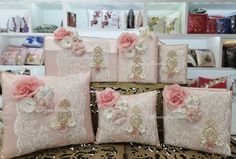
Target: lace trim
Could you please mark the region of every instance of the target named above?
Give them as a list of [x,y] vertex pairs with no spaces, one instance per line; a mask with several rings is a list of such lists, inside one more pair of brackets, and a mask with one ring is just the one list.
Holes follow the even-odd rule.
[[[67,99],[71,102],[71,106],[70,111],[73,112],[73,118],[76,124],[76,126],[69,128],[65,133],[61,133],[58,131],[59,134],[52,133],[53,129],[52,129],[50,124],[46,125],[40,124],[38,119],[42,116],[42,114],[34,113],[26,113],[21,110],[17,104],[17,116],[16,120],[14,124],[14,130],[17,137],[17,143],[18,155],[20,155],[32,152],[36,150],[58,146],[58,143],[61,137],[67,140],[67,143],[63,144],[76,144],[85,142],[87,139],[85,127],[84,122],[84,115],[86,108],[86,99],[89,92],[84,91],[85,89],[88,90],[88,85],[83,78],[78,78],[75,84],[74,79],[62,80],[58,82],[50,81],[48,83],[52,88],[56,88],[60,91],[59,93],[61,99]],[[50,114],[49,120],[55,118],[54,113]],[[60,107],[56,106],[55,111],[56,113]],[[77,96],[73,96],[74,93]]]
[[[172,110],[166,105],[164,106],[165,112],[164,124],[165,130],[165,140],[166,144],[168,144],[198,150],[202,150],[213,153],[220,153],[230,155],[230,132],[228,128],[231,116],[230,107],[230,102],[231,98],[229,94],[220,94],[219,92],[215,92],[189,91],[190,95],[199,96],[200,104],[199,106],[203,113],[202,119],[198,122],[194,123],[190,123],[185,120],[180,119],[176,118],[173,118],[172,114]],[[201,95],[204,94],[204,96]],[[207,107],[204,106],[207,105]]]
[[84,55],[80,56],[75,55],[71,53],[70,54],[70,50],[60,50],[57,56],[57,63],[59,74],[63,76],[64,75],[80,73],[85,70],[91,70],[92,68],[92,79],[99,81],[100,80],[109,80],[110,78],[110,71],[107,69],[108,65],[108,58],[104,53],[99,51],[102,48],[98,47],[95,47],[94,52],[95,53],[86,52]]
[[42,125],[40,127],[36,128],[35,128],[37,124],[37,121],[35,117],[36,114],[34,113],[26,113],[22,111],[19,109],[19,105],[17,105],[17,113],[18,115],[14,124],[14,127],[15,133],[17,136],[17,149],[19,150],[19,154],[29,153],[33,151],[37,150],[41,148],[47,148],[50,144],[54,142],[54,139],[49,136],[48,135],[48,129],[46,126]]

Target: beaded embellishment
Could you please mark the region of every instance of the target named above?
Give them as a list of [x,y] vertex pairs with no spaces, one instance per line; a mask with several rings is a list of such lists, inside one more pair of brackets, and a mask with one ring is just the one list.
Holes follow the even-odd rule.
[[62,100],[59,104],[59,107],[62,109],[58,111],[57,116],[53,119],[51,123],[51,127],[54,129],[57,129],[61,131],[61,132],[65,132],[69,127],[73,127],[76,124],[72,113],[70,109],[69,111],[69,109],[71,105],[70,101],[69,101],[66,99]]
[[216,127],[216,122],[212,119],[210,119],[206,121],[205,126],[201,134],[200,141],[200,143],[204,145],[205,149],[210,150],[212,150],[216,145],[217,147],[218,141],[218,133]]
[[142,58],[143,54],[145,53],[147,49],[147,45],[144,41],[144,39],[139,39],[139,40],[136,45],[134,49],[133,47],[133,51],[135,52],[133,59],[132,57],[133,62],[133,66],[131,68],[131,72],[129,74],[128,78],[135,82],[139,82],[140,80],[145,79],[145,75],[144,75],[142,63],[143,63]]
[[140,134],[144,133],[145,132],[145,128],[143,124],[143,120],[141,115],[141,111],[139,107],[138,106],[134,106],[132,109],[132,112],[133,114],[131,118],[131,128],[128,129],[128,132],[133,136],[131,137],[136,138],[140,136]]
[[166,67],[166,71],[168,74],[168,78],[173,78],[175,74],[179,72],[177,69],[178,62],[177,57],[177,53],[175,51],[171,51],[169,52],[168,52],[167,56]]
[[93,53],[94,51],[93,56],[92,63],[91,67],[97,71],[98,72],[102,71],[101,70],[106,68],[105,64],[104,63],[103,51],[101,47],[97,46],[96,48],[95,46]]
[[218,134],[216,126],[216,122],[212,119],[210,119],[206,121],[205,126],[201,134],[200,141],[200,143],[204,145],[205,149],[210,150],[212,150],[216,145],[217,147],[219,143],[218,140]]

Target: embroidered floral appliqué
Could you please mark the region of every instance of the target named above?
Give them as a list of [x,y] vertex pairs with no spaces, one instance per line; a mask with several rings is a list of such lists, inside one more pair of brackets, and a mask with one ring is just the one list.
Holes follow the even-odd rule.
[[130,57],[133,61],[133,66],[131,68],[131,72],[129,74],[128,78],[135,82],[139,82],[140,80],[145,79],[145,76],[143,71],[142,62],[142,57],[145,53],[146,52],[148,47],[146,41],[145,43],[143,37],[139,37],[139,39],[134,48],[129,49],[129,51],[130,53],[124,55],[129,55],[129,59]]
[[207,150],[211,150],[215,148],[215,147],[220,145],[218,138],[218,134],[217,130],[216,123],[213,119],[208,119],[210,120],[207,120],[201,134],[200,138],[200,142],[204,147]]
[[[42,112],[49,113],[54,111],[54,103],[53,101],[54,97],[54,93],[52,89],[44,84],[43,82],[39,80],[35,77],[29,77],[24,77],[14,83],[14,90],[13,95],[17,97],[17,98],[20,97],[19,100],[18,102],[17,100],[17,106],[20,108],[18,109],[26,113],[38,112],[38,113]],[[28,93],[29,95],[26,94]]]
[[171,109],[174,109],[171,114],[171,117],[179,119],[184,119],[191,123],[195,123],[201,120],[202,114],[202,112],[200,108],[200,97],[196,95],[191,95],[179,86],[179,85],[176,84],[171,86],[166,87],[163,93],[163,95],[166,101]]
[[172,116],[180,119],[185,119],[189,122],[191,123],[195,123],[201,120],[202,114],[202,113],[199,107],[200,101],[199,102],[199,97],[194,95],[190,95],[186,100],[186,104],[182,107],[177,109],[172,112]]
[[69,128],[75,126],[75,124],[76,124],[72,113],[69,109],[71,105],[70,101],[69,101],[66,99],[65,99],[59,103],[59,107],[61,108],[58,112],[56,117],[52,120],[51,125],[51,126],[53,129],[57,129],[63,133],[64,132]]
[[127,105],[126,101],[124,101],[120,99],[119,99],[113,107],[108,107],[104,108],[104,114],[108,120],[112,121],[112,123],[116,125],[120,125],[124,124],[127,120],[127,119],[128,103]]
[[54,39],[60,41],[61,45],[64,49],[70,49],[72,54],[80,56],[84,54],[86,51],[83,43],[83,39],[77,35],[77,32],[72,32],[63,28],[59,28],[59,29],[55,31],[54,35]]
[[34,97],[35,101],[37,102],[37,106],[35,110],[37,112],[42,112],[46,111],[50,112],[51,110],[51,113],[54,109],[55,108],[53,100],[54,96],[54,93],[51,88],[50,88],[46,86],[42,87],[39,87],[39,90],[38,88],[37,92]]
[[142,63],[143,63],[142,59],[148,48],[148,42],[147,44],[146,40],[153,37],[153,32],[150,32],[150,30],[143,30],[145,31],[141,31],[139,37],[135,36],[137,35],[133,33],[122,33],[118,40],[118,44],[119,52],[121,53],[127,58],[131,60],[132,60],[132,65],[128,75],[128,79],[135,82],[138,82],[146,77],[144,73]]
[[106,69],[107,67],[105,64],[104,58],[103,55],[103,51],[101,47],[97,46],[96,48],[95,46],[93,53],[93,57],[91,65],[92,69],[94,69],[98,72],[99,72],[103,69]]
[[175,74],[179,73],[179,70],[177,68],[178,64],[177,55],[176,51],[175,51],[171,50],[173,51],[168,52],[167,56],[166,67],[164,71],[169,75],[166,77],[170,78],[173,78]]
[[145,126],[143,124],[143,120],[141,115],[141,111],[139,107],[138,106],[134,106],[132,109],[132,112],[133,114],[131,118],[131,128],[128,129],[128,132],[133,136],[131,137],[136,138],[140,136],[140,134],[144,133],[145,131]]

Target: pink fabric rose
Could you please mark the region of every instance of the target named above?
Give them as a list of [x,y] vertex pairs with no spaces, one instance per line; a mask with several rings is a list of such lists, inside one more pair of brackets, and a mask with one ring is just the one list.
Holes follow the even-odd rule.
[[187,96],[187,92],[183,89],[177,84],[173,84],[175,85],[171,85],[166,87],[165,88],[163,92],[163,96],[166,102],[171,106],[175,108],[181,107],[185,105],[185,99]]
[[127,120],[127,113],[126,112],[122,110],[116,109],[112,117],[112,119],[113,123],[117,125],[121,125],[125,123]]
[[40,86],[44,86],[44,85],[43,81],[38,79],[37,77],[33,76],[26,76],[22,77],[22,78],[18,80],[13,83],[13,97],[17,99],[21,99],[25,97],[31,97],[35,94],[37,90]]
[[68,30],[62,27],[60,29],[59,27],[56,31],[55,29],[54,35],[54,39],[57,40],[61,40],[66,36],[70,36],[71,34],[72,33]]
[[125,50],[129,50],[130,48],[134,48],[137,42],[137,35],[135,33],[131,33],[125,32],[127,33],[122,33],[118,39],[118,47],[119,51],[124,52]]
[[120,95],[119,93],[114,90],[110,88],[106,88],[104,91],[96,92],[97,99],[98,105],[99,107],[110,106],[114,106],[117,100],[119,99]]
[[55,105],[53,101],[54,97],[54,93],[52,89],[46,86],[43,86],[38,88],[36,94],[35,92],[34,99],[35,99],[37,103],[36,112],[53,112],[55,107]]
[[71,53],[72,51],[72,53],[80,56],[84,54],[85,53],[85,49],[83,43],[78,40],[76,41],[72,44]]
[[191,123],[195,123],[199,121],[200,121],[201,117],[202,117],[201,112],[199,108],[191,108],[187,110],[186,115],[187,120]]

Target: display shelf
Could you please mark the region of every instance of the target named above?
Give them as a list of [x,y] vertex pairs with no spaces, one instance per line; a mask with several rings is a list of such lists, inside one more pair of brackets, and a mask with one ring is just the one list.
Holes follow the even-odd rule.
[[[68,27],[67,18],[67,12],[75,13],[76,15],[76,22],[77,20],[76,28],[79,29],[84,29],[89,28],[91,21],[90,23],[89,19],[93,19],[87,14],[90,12],[99,10],[100,11],[110,11],[110,10],[122,12],[122,13],[127,14],[130,9],[133,9],[136,14],[138,11],[142,11],[144,14],[144,3],[142,2],[137,1],[129,2],[112,2],[112,3],[104,1],[90,1],[90,3],[88,3],[84,1],[83,2],[79,1],[68,1],[68,2],[64,4],[64,20],[63,22],[64,26]],[[120,19],[119,23],[121,24],[120,27],[120,29],[125,29],[126,27],[126,23],[125,25],[126,18],[121,16]],[[96,19],[99,21],[98,23],[102,21],[103,17],[101,15],[100,17]],[[93,29],[95,28],[90,28]]]
[[42,66],[28,65],[0,65],[0,71],[12,70],[14,71],[23,70],[27,69],[30,70],[30,74],[33,75],[41,76],[45,76],[45,66],[40,65]]
[[36,36],[49,36],[54,34],[52,33],[0,33],[0,36],[11,37],[21,37]]
[[[10,1],[12,0],[5,2],[1,1],[0,4],[0,28],[2,28],[7,29],[7,25],[12,26],[11,28],[13,28],[13,24],[17,25],[16,30],[16,32],[20,32],[20,29],[21,17],[24,17],[28,24],[28,28],[29,27],[29,23],[30,17],[29,7],[30,7],[28,2],[26,1]],[[8,19],[13,17],[17,18],[13,21],[9,22]]]
[[214,55],[215,61],[215,67],[217,68],[221,67],[221,63],[222,63],[221,59],[222,55],[221,44],[221,38],[216,36],[217,37],[209,37],[199,36],[188,38],[188,36],[186,37],[181,37],[169,38],[167,35],[167,39],[164,35],[163,37],[160,37],[160,39],[163,43],[171,45],[182,44],[188,44],[188,48],[191,49],[208,49],[212,51]]
[[236,73],[236,68],[224,67],[218,67],[220,68],[212,67],[188,67],[188,70],[191,70],[189,71],[194,70],[192,71],[197,70],[201,71],[202,70],[213,71],[217,70],[218,71],[230,71],[234,72],[235,71]]
[[[61,0],[53,0],[49,1],[43,0],[27,0],[18,2],[18,1],[11,0],[11,1],[0,2],[0,10],[4,11],[10,9],[11,11],[17,8],[22,11],[22,10],[30,13],[30,29],[45,23],[60,25],[62,18],[63,20],[63,25],[67,28],[67,12],[72,12],[77,14],[77,27],[75,28],[81,36],[109,37],[113,37],[117,38],[121,33],[125,31],[138,33],[138,29],[99,29],[92,29],[88,27],[88,17],[87,15],[88,9],[96,10],[96,9],[128,11],[129,9],[142,10],[144,17],[144,27],[147,27],[147,20],[150,15],[158,15],[177,12],[181,13],[181,34],[158,34],[159,38],[169,44],[180,44],[187,43],[191,49],[209,49],[213,51],[216,59],[216,68],[220,68],[222,60],[222,41],[225,39],[236,39],[236,34],[187,34],[187,18],[189,10],[194,7],[202,7],[207,9],[212,14],[221,13],[228,14],[236,10],[236,2],[229,0],[226,1],[222,0],[208,0],[204,1],[200,0],[139,0],[123,0],[111,3],[109,0],[91,0],[87,1],[79,0],[69,0],[65,1]],[[19,39],[29,36],[44,36],[53,35],[50,33],[33,33],[31,29],[29,33],[0,33],[1,39],[5,41],[3,47],[9,40],[12,44],[15,38]]]
[[221,69],[223,68],[211,69],[212,68],[206,69],[189,68],[188,71],[188,78],[193,79],[195,79],[199,77],[200,76],[211,78],[215,78],[219,77],[228,76],[232,74],[236,75],[236,69],[227,68],[226,70],[225,68]]
[[226,1],[222,2],[217,2],[219,3],[215,2],[191,2],[189,5],[189,10],[193,9],[194,8],[203,8],[207,10],[208,15],[212,16],[219,15],[224,16],[228,16],[235,12],[236,10],[236,5],[235,1],[233,2],[229,2]]
[[57,27],[61,26],[61,25],[63,21],[63,7],[62,2],[58,1],[33,1],[31,4],[31,14],[32,20],[31,18],[32,28],[32,32],[35,32],[34,29],[35,28],[41,25],[45,24],[49,24],[59,26]]
[[177,33],[177,35],[182,33],[182,34],[186,33],[186,15],[187,3],[173,2],[149,2],[147,5],[147,17],[148,21],[149,21],[151,17],[166,17],[164,18],[173,20],[176,17],[178,17],[179,22],[177,22],[178,24],[177,28],[179,28],[179,33]]

